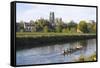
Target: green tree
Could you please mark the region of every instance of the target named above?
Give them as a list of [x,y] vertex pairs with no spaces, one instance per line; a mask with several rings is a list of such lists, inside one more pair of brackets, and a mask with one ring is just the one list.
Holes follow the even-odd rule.
[[57,18],[55,19],[56,25],[63,25],[63,23],[62,18]]
[[66,30],[65,27],[64,29],[63,27],[62,32],[64,32],[65,34]]
[[77,25],[74,21],[70,21],[67,25],[68,28],[70,32],[76,32],[77,30]]
[[56,25],[56,29],[55,27],[56,31],[57,32],[62,32],[62,28],[63,24],[62,18],[57,18],[55,19]]
[[44,26],[43,30],[44,32],[48,32],[49,31],[48,26]]
[[93,32],[96,32],[96,24],[94,24],[93,27]]
[[91,23],[87,23],[87,28],[89,33],[92,33],[93,31],[93,24]]
[[62,32],[67,33],[69,33],[69,29],[68,28],[64,28],[63,27]]
[[56,32],[62,32],[62,28],[61,25],[57,25],[56,28]]
[[96,31],[96,23],[93,21],[89,21],[91,22],[87,23],[88,32],[91,33],[95,33]]
[[82,31],[84,33],[88,33],[88,30],[86,21],[82,21],[84,20],[80,21],[78,25],[78,29]]
[[44,26],[48,26],[49,23],[48,20],[42,18],[40,19],[39,19],[35,22],[37,30],[42,31],[43,31],[44,27]]
[[20,21],[20,32],[23,32],[24,30],[24,22],[22,21]]

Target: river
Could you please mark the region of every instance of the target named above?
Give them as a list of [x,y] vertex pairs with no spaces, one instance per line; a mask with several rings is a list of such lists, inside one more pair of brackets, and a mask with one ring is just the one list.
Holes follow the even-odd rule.
[[[27,49],[20,50],[16,52],[16,64],[19,65],[26,65],[37,64],[41,64],[56,63],[71,62],[75,62],[75,58],[76,59],[80,57],[80,55],[87,56],[89,56],[95,52],[96,52],[96,39],[87,39],[89,40],[84,40],[73,42],[66,43],[62,44],[48,45],[37,47],[35,47]],[[77,47],[82,47],[80,48],[82,49],[76,50],[73,52],[66,54],[62,54],[64,53],[64,49],[65,50],[76,48]]]

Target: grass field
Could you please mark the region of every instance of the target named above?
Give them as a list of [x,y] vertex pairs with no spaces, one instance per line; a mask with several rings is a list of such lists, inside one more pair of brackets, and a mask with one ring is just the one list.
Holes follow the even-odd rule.
[[41,37],[45,36],[43,37],[50,36],[78,36],[87,35],[85,36],[92,35],[97,35],[94,33],[58,33],[50,32],[46,33],[40,32],[16,32],[16,37]]

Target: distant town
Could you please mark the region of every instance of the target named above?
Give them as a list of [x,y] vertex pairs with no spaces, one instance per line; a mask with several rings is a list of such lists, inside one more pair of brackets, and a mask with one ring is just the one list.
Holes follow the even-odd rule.
[[38,19],[35,21],[31,20],[30,22],[26,22],[22,21],[16,23],[16,32],[59,32],[74,33],[95,33],[96,31],[96,22],[93,20],[89,20],[91,21],[87,22],[85,20],[81,20],[79,21],[81,22],[77,23],[72,20],[70,22],[66,23],[63,21],[62,22],[62,18],[55,18],[55,16],[54,12],[50,12],[49,16],[49,20],[42,18]]

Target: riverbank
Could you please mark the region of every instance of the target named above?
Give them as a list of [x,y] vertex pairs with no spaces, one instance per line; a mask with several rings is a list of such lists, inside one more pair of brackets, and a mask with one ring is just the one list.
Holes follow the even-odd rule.
[[79,62],[90,61],[97,61],[96,52],[91,55],[87,57],[82,55],[81,54],[79,58],[75,60],[75,62]]
[[58,36],[87,36],[96,35],[96,33],[61,33],[57,32],[59,33],[51,32],[46,32],[48,33],[42,32],[16,32],[16,37],[21,38],[25,37],[24,38],[34,37],[38,38],[36,37],[45,37]]
[[51,33],[47,34],[43,34],[45,33],[41,34],[37,33],[39,34],[31,34],[25,33],[27,34],[17,34],[16,39],[16,47],[18,50],[21,49],[34,47],[47,45],[50,44],[48,45],[57,44],[64,43],[76,41],[80,40],[91,39],[96,38],[96,35],[94,34],[64,34],[66,33],[62,34],[60,33],[56,34],[58,33],[52,34],[53,33],[49,34]]

